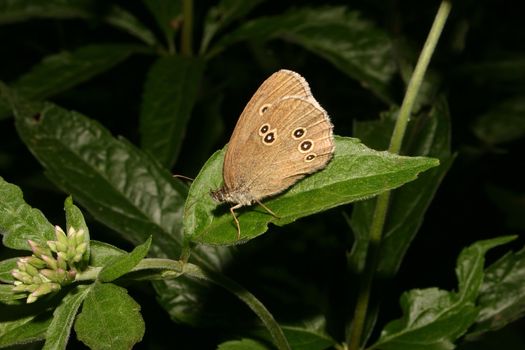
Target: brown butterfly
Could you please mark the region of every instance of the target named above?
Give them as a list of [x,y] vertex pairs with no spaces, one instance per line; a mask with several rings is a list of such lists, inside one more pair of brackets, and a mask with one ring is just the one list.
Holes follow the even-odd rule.
[[289,70],[280,70],[272,75],[260,86],[246,106],[238,121],[228,144],[223,166],[223,187],[211,192],[211,196],[218,202],[227,202],[234,205],[229,209],[236,223],[239,239],[240,235],[240,224],[234,212],[238,208],[258,203],[270,213],[277,217],[271,210],[261,203],[262,199],[280,193],[305,176],[325,167],[330,160],[334,151],[333,127],[326,112],[313,97],[307,82],[300,74]]

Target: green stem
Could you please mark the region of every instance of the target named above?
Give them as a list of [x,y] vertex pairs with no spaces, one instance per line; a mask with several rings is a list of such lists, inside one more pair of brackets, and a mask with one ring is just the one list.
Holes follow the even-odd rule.
[[[349,350],[360,350],[367,313],[374,276],[379,260],[380,245],[385,221],[388,212],[388,208],[391,192],[389,191],[378,196],[370,229],[370,242],[367,254],[363,276],[357,298],[353,321],[347,334],[347,342]],[[391,139],[389,150],[392,153],[399,153],[402,145],[403,139],[412,109],[420,88],[429,63],[443,29],[451,8],[451,2],[448,0],[444,0],[440,6],[407,88],[405,96],[399,112]]]
[[186,56],[191,56],[192,54],[193,22],[193,0],[183,0],[182,2],[183,22],[181,40],[181,53]]
[[[140,261],[130,272],[136,272],[146,270],[152,270],[152,275],[154,275],[156,270],[164,272],[168,271],[169,272],[175,275],[179,275],[184,273],[185,263],[184,261],[180,261],[168,259],[154,258],[147,258]],[[75,280],[76,282],[83,281],[93,281],[97,279],[98,275],[102,269],[102,267],[90,267],[84,271],[77,273]]]
[[388,208],[390,196],[390,192],[387,192],[377,197],[370,229],[370,240],[366,257],[365,266],[357,297],[356,307],[354,311],[354,317],[349,332],[347,332],[347,342],[349,345],[349,350],[356,350],[360,348],[361,340],[363,335],[370,297],[372,290],[372,285],[375,272],[379,258],[380,246],[381,238]]
[[289,350],[290,347],[282,330],[271,314],[261,302],[252,294],[234,281],[218,273],[202,270],[197,265],[187,264],[184,269],[185,274],[194,277],[207,280],[220,286],[231,292],[247,305],[261,320],[268,330],[274,341],[275,346],[280,350]]
[[189,258],[192,252],[191,247],[191,242],[188,240],[190,239],[184,239],[182,246],[181,254],[179,258],[179,260],[180,260],[186,263],[187,262],[189,261]]
[[75,282],[82,281],[87,281],[96,280],[97,277],[102,267],[89,267],[89,268],[83,271],[78,273],[75,277]]
[[441,4],[436,16],[413,73],[408,85],[406,93],[402,104],[399,113],[390,143],[389,151],[393,153],[399,153],[408,121],[415,101],[419,91],[428,66],[451,9],[451,0],[444,0]]

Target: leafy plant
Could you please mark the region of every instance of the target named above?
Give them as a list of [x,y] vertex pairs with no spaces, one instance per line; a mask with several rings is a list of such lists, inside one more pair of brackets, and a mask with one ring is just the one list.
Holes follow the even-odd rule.
[[[441,4],[420,55],[413,37],[397,35],[371,20],[374,15],[366,5],[359,12],[347,5],[279,5],[262,1],[223,0],[213,4],[191,1],[147,0],[129,5],[118,2],[17,0],[0,2],[0,24],[7,29],[0,36],[15,39],[6,43],[0,88],[0,171],[0,231],[4,248],[0,252],[0,348],[36,343],[47,349],[62,349],[82,343],[91,349],[128,349],[134,347],[248,349],[446,349],[482,346],[487,334],[516,323],[524,313],[523,250],[509,251],[485,269],[485,261],[509,246],[520,223],[518,194],[510,195],[497,185],[486,186],[488,195],[502,209],[510,226],[486,236],[450,241],[454,221],[442,233],[448,249],[417,245],[419,240],[438,236],[424,218],[431,216],[435,195],[455,186],[441,182],[448,173],[464,167],[464,158],[498,154],[523,138],[521,87],[515,76],[503,74],[508,67],[498,62],[467,62],[451,73],[440,62],[452,53],[436,47],[451,9],[449,0]],[[264,200],[279,216],[274,218],[256,206],[238,211],[242,229],[240,240],[228,209],[214,202],[208,192],[221,186],[224,149],[219,150],[249,94],[266,75],[283,67],[298,70],[310,80],[314,94],[330,113],[338,134],[346,134],[352,125],[354,137],[336,136],[335,156],[325,169],[309,176],[280,195]],[[501,78],[510,91],[472,115],[471,133],[482,145],[464,147],[456,154],[450,127],[460,125],[457,82],[474,75],[479,86]],[[457,285],[429,277],[412,280],[415,276],[452,275],[450,256],[456,256]],[[24,46],[46,48],[37,58],[23,56]],[[460,216],[462,200],[450,204],[446,217]],[[428,31],[432,18],[418,18],[422,32]],[[190,185],[172,173],[196,176]],[[402,275],[414,265],[418,269],[405,282]],[[65,226],[57,209],[64,198]],[[513,57],[505,62],[519,68],[521,59]],[[400,296],[401,313],[390,310]],[[524,346],[518,339],[506,348]],[[462,37],[458,26],[454,49]],[[419,261],[414,263],[413,252],[420,252]],[[438,63],[427,72],[431,58]],[[438,262],[427,260],[439,253]],[[466,12],[458,6],[459,18]],[[452,18],[452,26],[462,22]]]

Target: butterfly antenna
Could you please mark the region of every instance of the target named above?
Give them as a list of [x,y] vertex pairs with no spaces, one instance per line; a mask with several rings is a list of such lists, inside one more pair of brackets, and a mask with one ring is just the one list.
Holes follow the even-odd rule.
[[175,178],[183,179],[188,181],[193,183],[194,179],[186,176],[177,174],[175,174],[171,175]]

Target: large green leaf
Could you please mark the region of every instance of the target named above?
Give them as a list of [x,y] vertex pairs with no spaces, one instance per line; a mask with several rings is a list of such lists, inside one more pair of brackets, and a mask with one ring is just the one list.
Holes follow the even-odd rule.
[[140,130],[142,138],[142,147],[151,153],[164,165],[169,168],[173,165],[179,153],[182,142],[200,84],[204,66],[201,60],[176,56],[169,56],[158,59],[149,71],[144,91],[140,122]]
[[479,298],[478,302],[480,307],[480,311],[474,328],[469,337],[476,337],[485,332],[499,329],[525,315],[525,247],[516,253],[510,252],[486,269],[483,284],[480,290]]
[[[304,179],[283,194],[269,200],[264,203],[279,216],[274,217],[261,208],[256,207],[239,210],[237,214],[241,229],[241,240],[251,239],[266,231],[268,223],[283,225],[294,221],[299,218],[344,204],[370,197],[415,179],[419,173],[437,165],[438,160],[420,157],[404,157],[384,152],[378,152],[368,148],[355,139],[337,137],[335,156],[325,169]],[[186,203],[184,221],[185,235],[195,241],[210,244],[232,244],[239,243],[236,227],[226,205],[220,206],[209,196],[210,190],[220,188],[222,181],[223,150],[215,153],[204,166],[192,185]]]
[[25,143],[45,168],[48,176],[52,180],[60,187],[71,194],[99,220],[124,235],[125,238],[137,244],[144,242],[149,235],[154,235],[153,253],[158,256],[179,256],[182,237],[182,212],[187,189],[184,185],[175,179],[155,161],[123,139],[117,140],[101,125],[76,112],[68,111],[50,103],[35,105],[24,102],[11,96],[16,108],[16,121],[17,129]]
[[403,312],[403,318],[387,323],[378,341],[370,347],[371,349],[394,350],[436,350],[453,349],[455,340],[463,335],[474,322],[478,313],[478,309],[475,304],[483,279],[484,255],[490,249],[506,243],[515,238],[506,236],[478,242],[464,249],[458,258],[456,266],[456,273],[458,280],[458,292],[450,292],[434,288],[410,290],[401,296],[401,305]]
[[390,102],[393,100],[389,91],[389,84],[396,70],[392,58],[393,54],[391,42],[386,33],[368,21],[362,19],[357,12],[348,11],[345,7],[322,7],[320,8],[300,8],[277,16],[261,18],[247,22],[231,33],[224,36],[210,51],[219,50],[236,42],[254,40],[266,40],[278,38],[297,44],[322,57],[333,64],[344,73],[356,79],[383,99]]
[[3,236],[2,242],[4,246],[14,249],[31,250],[28,241],[30,239],[44,246],[46,241],[54,239],[54,229],[53,224],[49,223],[41,211],[30,206],[24,201],[22,192],[18,186],[8,183],[0,176],[0,232]]
[[[123,61],[131,55],[138,52],[145,51],[143,47],[130,45],[118,44],[94,44],[78,48],[70,52],[63,52],[45,57],[41,62],[36,65],[28,72],[11,84],[11,87],[17,91],[20,95],[30,99],[43,99],[64,91],[108,70]],[[4,118],[10,114],[10,106],[4,101],[0,100],[0,119]]]
[[145,329],[145,325],[140,312],[140,305],[135,302],[127,293],[125,289],[112,284],[104,284],[96,283],[90,290],[89,294],[86,297],[82,309],[75,323],[75,329],[78,339],[92,349],[130,349],[143,338]]

